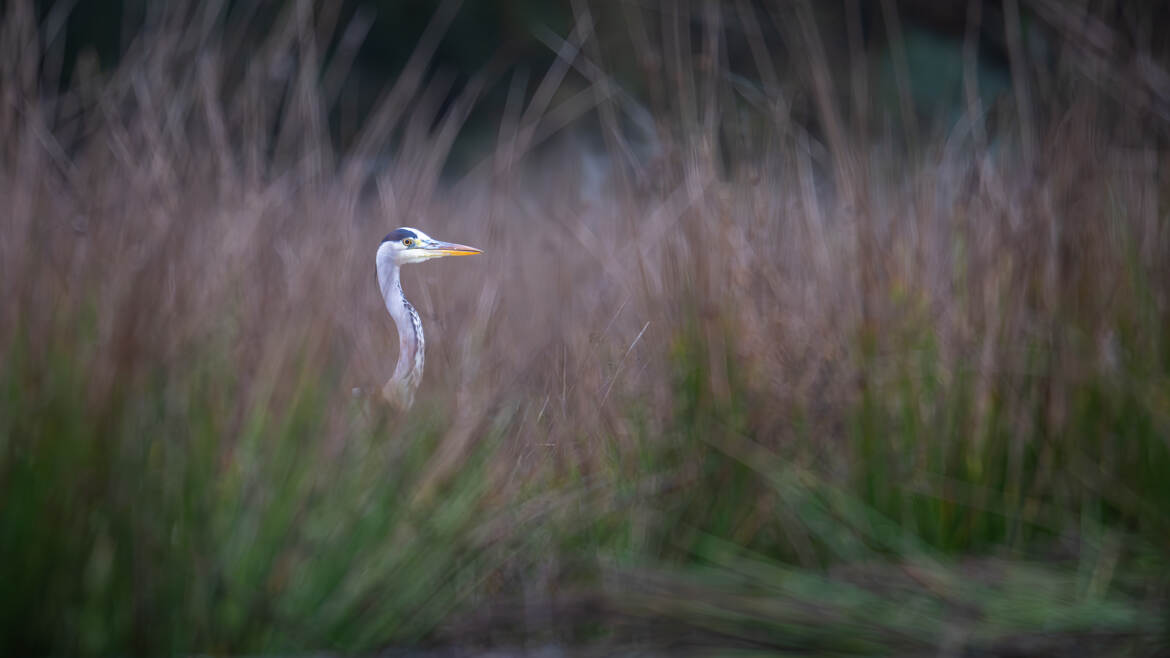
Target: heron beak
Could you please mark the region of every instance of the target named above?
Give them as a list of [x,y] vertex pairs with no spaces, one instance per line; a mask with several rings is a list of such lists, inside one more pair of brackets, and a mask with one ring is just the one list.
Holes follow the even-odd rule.
[[436,241],[425,246],[426,251],[435,256],[458,256],[482,254],[481,250],[477,248],[461,244]]

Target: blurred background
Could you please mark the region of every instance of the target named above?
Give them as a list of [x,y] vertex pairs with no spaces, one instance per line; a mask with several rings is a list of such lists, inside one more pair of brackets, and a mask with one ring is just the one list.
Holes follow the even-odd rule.
[[[1061,39],[1074,30],[1082,40],[1082,56],[1108,58],[1163,57],[1165,48],[1154,29],[1170,18],[1170,10],[1157,2],[1086,5],[1082,13],[1093,17],[1092,22],[1061,10],[1059,3],[1009,3],[1006,17],[1003,2],[936,2],[859,0],[835,3],[808,3],[808,17],[821,31],[823,65],[843,82],[864,67],[871,87],[865,99],[879,117],[905,110],[916,123],[954,125],[966,107],[964,84],[971,83],[982,107],[990,106],[1011,88],[1011,45],[1018,46],[1019,66],[1051,68],[1067,53]],[[534,77],[558,60],[557,40],[567,37],[582,12],[588,12],[590,38],[596,42],[605,74],[643,106],[651,103],[652,72],[661,56],[650,43],[663,37],[657,16],[674,13],[693,14],[686,19],[687,38],[698,48],[708,8],[637,6],[647,16],[634,18],[629,3],[574,4],[569,2],[502,1],[462,3],[443,10],[424,57],[414,62],[426,80],[442,80],[435,113],[443,114],[474,78],[484,87],[463,123],[456,150],[446,165],[457,171],[492,147],[514,74]],[[310,9],[322,66],[344,56],[345,65],[336,71],[328,120],[336,148],[348,149],[386,84],[403,73],[440,5],[434,1],[366,2],[347,1]],[[138,37],[158,18],[159,10],[150,1],[104,1],[81,3],[35,2],[36,20],[53,29],[54,83],[69,85],[80,54],[94,58],[102,71],[118,67]],[[793,65],[810,56],[784,32],[810,26],[764,3],[717,3],[722,40],[718,46],[719,65],[732,86],[764,86],[764,76],[790,77],[798,74]],[[225,64],[228,74],[239,77],[262,40],[285,21],[286,3],[216,2],[213,20],[229,35],[239,57]],[[558,94],[567,95],[588,86],[591,76],[582,66],[573,66],[559,80]],[[758,65],[761,48],[772,62],[762,70]],[[1039,76],[1031,81],[1045,86],[1056,82]],[[900,107],[899,93],[909,97],[910,107]]]
[[[295,654],[488,655],[1166,655],[1170,650],[1170,72],[1170,8],[1163,2],[1012,0],[688,0],[453,1],[7,0],[0,9],[0,653],[15,655]],[[427,330],[427,367],[414,407],[399,412],[371,396],[394,371],[399,341],[374,279],[374,255],[383,236],[400,225],[484,249],[482,256],[405,267],[403,286]]]

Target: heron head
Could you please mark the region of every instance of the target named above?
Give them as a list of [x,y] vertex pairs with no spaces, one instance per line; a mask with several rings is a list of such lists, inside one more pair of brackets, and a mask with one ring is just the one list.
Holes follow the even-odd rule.
[[422,262],[430,259],[448,256],[472,255],[482,253],[480,249],[466,245],[435,240],[420,230],[408,227],[401,227],[388,234],[383,240],[378,251],[378,260],[388,259],[399,265]]

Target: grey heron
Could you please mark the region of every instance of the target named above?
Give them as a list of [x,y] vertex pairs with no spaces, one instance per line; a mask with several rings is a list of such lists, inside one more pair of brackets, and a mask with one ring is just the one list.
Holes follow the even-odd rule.
[[398,362],[392,376],[382,388],[382,397],[402,410],[409,409],[423,374],[425,345],[424,333],[419,315],[403,294],[400,276],[401,266],[441,257],[481,254],[481,250],[471,246],[435,240],[416,228],[401,227],[386,235],[376,253],[376,269],[379,286],[388,312],[396,324],[400,345]]

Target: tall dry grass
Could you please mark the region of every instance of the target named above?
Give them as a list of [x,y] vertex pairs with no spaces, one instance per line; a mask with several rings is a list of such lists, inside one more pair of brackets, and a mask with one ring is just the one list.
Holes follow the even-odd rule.
[[[154,7],[112,71],[83,56],[65,89],[55,87],[62,47],[26,2],[9,2],[2,23],[0,319],[0,557],[9,587],[0,616],[6,646],[21,653],[363,650],[426,640],[611,643],[618,647],[717,642],[752,648],[854,652],[1153,646],[1165,601],[1170,417],[1165,139],[1153,60],[1127,78],[1118,63],[1077,58],[1078,35],[1062,22],[1066,57],[1051,70],[1013,50],[1020,88],[994,109],[969,94],[966,119],[945,133],[884,131],[865,116],[864,78],[841,79],[807,2],[767,15],[744,4],[689,12],[631,9],[622,15],[630,36],[597,33],[609,8],[578,3],[571,35],[540,35],[560,59],[526,91],[517,75],[494,150],[459,180],[443,178],[444,165],[469,111],[496,74],[489,69],[446,106],[444,82],[422,74],[455,4],[442,5],[405,72],[390,83],[344,150],[332,139],[342,85],[356,46],[328,7],[293,2],[259,43],[247,38],[247,23],[214,1]],[[350,391],[375,390],[393,368],[395,333],[375,288],[372,258],[380,237],[399,224],[484,248],[486,256],[409,268],[404,284],[428,331],[428,367],[414,411],[399,417]],[[644,108],[609,72],[624,38],[640,51],[649,106]],[[750,39],[758,85],[724,67],[728,38]],[[792,52],[772,52],[754,27],[771,21]],[[578,125],[597,125],[605,150],[595,148]],[[1000,113],[999,131],[989,134],[984,112]]]

